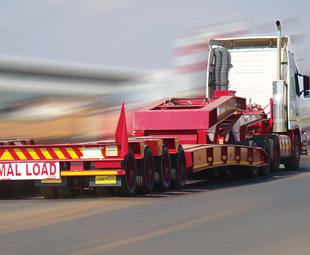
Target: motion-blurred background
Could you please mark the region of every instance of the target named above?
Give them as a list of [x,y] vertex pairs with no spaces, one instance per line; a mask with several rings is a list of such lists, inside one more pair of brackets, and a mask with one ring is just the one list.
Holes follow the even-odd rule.
[[[253,35],[276,35],[275,20],[280,19],[282,23],[282,33],[291,37],[291,48],[297,60],[300,73],[310,75],[309,30],[308,12],[310,5],[307,1],[247,1],[155,0],[146,1],[142,0],[58,0],[54,1],[40,0],[0,0],[0,138],[34,138],[38,143],[94,140],[113,137],[122,101],[126,103],[129,130],[132,130],[132,113],[163,97],[190,96],[204,96],[208,48],[207,42],[211,38]],[[304,101],[302,107],[304,128],[310,127],[310,109]]]

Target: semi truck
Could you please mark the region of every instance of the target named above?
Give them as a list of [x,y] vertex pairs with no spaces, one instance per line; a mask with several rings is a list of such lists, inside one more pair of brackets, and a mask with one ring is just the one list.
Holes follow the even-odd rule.
[[[180,189],[184,188],[188,174],[203,172],[221,176],[229,174],[236,178],[247,176],[267,175],[271,171],[278,172],[281,164],[287,169],[298,170],[303,149],[300,104],[301,96],[309,98],[309,76],[299,74],[293,55],[289,49],[289,37],[281,35],[281,23],[277,21],[277,37],[258,37],[215,39],[209,41],[210,52],[207,70],[206,87],[206,98],[165,98],[134,114],[134,132],[128,136],[124,104],[122,108],[115,134],[115,140],[89,142],[85,143],[37,145],[33,140],[8,140],[0,142],[0,186],[4,183],[22,183],[22,181],[33,180],[45,198],[69,198],[78,196],[82,191],[93,191],[99,196],[131,196],[137,193],[150,193],[154,190],[165,191],[171,188]],[[301,91],[299,83],[303,86]]]
[[[237,91],[238,96],[247,98],[247,112],[243,117],[248,120],[253,120],[262,114],[266,116],[267,121],[260,121],[253,125],[246,127],[247,139],[253,139],[261,145],[263,137],[259,135],[267,135],[266,144],[271,143],[269,145],[271,161],[271,170],[278,171],[279,167],[279,163],[283,163],[286,169],[298,170],[301,155],[303,151],[306,152],[306,148],[302,149],[302,134],[300,102],[303,94],[305,98],[309,98],[309,76],[299,74],[294,55],[289,49],[289,37],[285,36],[281,37],[281,26],[280,21],[276,21],[277,37],[246,38],[210,40],[209,44],[211,55],[210,53],[207,83],[207,96],[213,96],[215,90],[225,90],[229,89]],[[300,85],[303,85],[303,90],[300,90]],[[239,125],[243,123],[241,118]]]

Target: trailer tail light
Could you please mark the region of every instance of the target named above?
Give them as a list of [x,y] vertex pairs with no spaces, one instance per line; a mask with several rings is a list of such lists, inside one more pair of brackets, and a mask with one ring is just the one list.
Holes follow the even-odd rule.
[[217,140],[217,144],[224,144],[225,138],[221,136],[219,136]]
[[107,157],[112,156],[118,156],[118,146],[116,145],[107,145],[105,149],[106,149],[106,155]]

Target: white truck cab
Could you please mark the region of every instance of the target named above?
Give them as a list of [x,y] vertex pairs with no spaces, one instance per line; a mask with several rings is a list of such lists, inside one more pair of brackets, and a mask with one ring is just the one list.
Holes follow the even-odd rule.
[[[213,93],[215,89],[236,91],[236,96],[247,98],[247,104],[251,105],[255,104],[261,106],[265,111],[268,117],[270,117],[270,99],[274,99],[275,105],[280,102],[283,108],[282,125],[278,132],[284,132],[288,130],[301,129],[301,123],[300,100],[301,92],[299,83],[300,77],[304,77],[304,97],[309,96],[309,78],[299,74],[294,58],[294,54],[288,49],[289,37],[286,36],[281,38],[281,77],[277,77],[277,68],[278,64],[277,51],[277,37],[255,37],[239,38],[211,39],[209,42],[210,51],[208,64],[206,93],[207,97],[213,97]],[[273,83],[278,80],[283,82],[282,94],[275,90],[275,86]]]
[[[216,39],[211,39],[209,42],[210,51],[207,72],[206,93],[207,98],[214,97],[214,91],[218,90],[231,91],[236,91],[236,96],[242,97],[247,99],[247,111],[243,113],[242,117],[234,124],[234,129],[239,130],[241,126],[244,127],[245,123],[251,121],[252,124],[246,127],[247,139],[260,140],[259,143],[264,144],[265,148],[269,150],[273,171],[278,171],[280,162],[284,164],[285,168],[297,170],[299,168],[300,156],[303,152],[307,153],[302,144],[301,110],[300,106],[302,93],[305,98],[309,98],[309,76],[299,74],[298,69],[295,62],[294,55],[289,49],[289,37],[285,36],[281,37],[281,26],[280,21],[276,21],[278,36]],[[235,131],[236,138],[243,142],[244,137]],[[303,83],[303,89],[301,89],[300,83]],[[264,121],[260,120],[263,115]]]

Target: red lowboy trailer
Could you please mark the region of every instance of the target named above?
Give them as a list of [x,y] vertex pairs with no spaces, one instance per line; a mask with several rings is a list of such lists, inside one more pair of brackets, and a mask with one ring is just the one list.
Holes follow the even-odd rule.
[[[197,98],[193,99],[170,99],[148,110],[137,112],[135,116],[135,136],[128,139],[126,124],[125,111],[123,106],[115,136],[115,141],[101,141],[79,144],[37,145],[30,143],[15,143],[10,145],[4,144],[0,147],[0,179],[13,182],[19,180],[35,180],[45,198],[54,198],[61,197],[65,198],[77,196],[81,190],[95,190],[99,196],[111,195],[113,193],[120,196],[131,196],[137,192],[148,193],[152,192],[155,185],[163,192],[171,186],[181,190],[185,184],[187,173],[194,173],[198,171],[212,169],[220,167],[230,167],[230,171],[235,175],[242,167],[252,174],[258,171],[264,174],[269,163],[269,158],[267,153],[264,149],[235,143],[233,125],[242,115],[246,108],[245,99],[230,95],[212,99]],[[212,126],[217,131],[213,134],[207,132]],[[235,94],[227,90],[226,94]],[[223,140],[228,137],[227,141]]]
[[[288,169],[298,170],[301,154],[303,150],[300,110],[300,96],[309,97],[309,77],[298,73],[292,54],[288,49],[288,37],[282,37],[278,33],[278,37],[258,38],[246,38],[209,40],[210,54],[207,79],[207,98],[176,98],[164,99],[147,109],[136,112],[134,118],[134,134],[128,138],[124,104],[115,134],[115,141],[100,141],[78,144],[35,145],[32,140],[16,140],[0,142],[0,188],[9,183],[16,189],[20,188],[21,181],[34,180],[45,198],[74,197],[84,190],[96,191],[98,196],[115,194],[121,196],[131,196],[137,192],[151,193],[156,185],[158,190],[164,191],[170,188],[183,189],[188,174],[193,174],[200,171],[206,171],[218,175],[230,174],[235,177],[266,175],[271,171],[278,171],[281,162]],[[277,81],[268,80],[274,73],[273,63],[278,67]],[[300,92],[298,78],[303,78],[304,89]],[[251,99],[268,104],[263,108],[257,103],[252,103]],[[235,88],[243,97],[236,96]],[[280,33],[280,22],[276,23]]]

